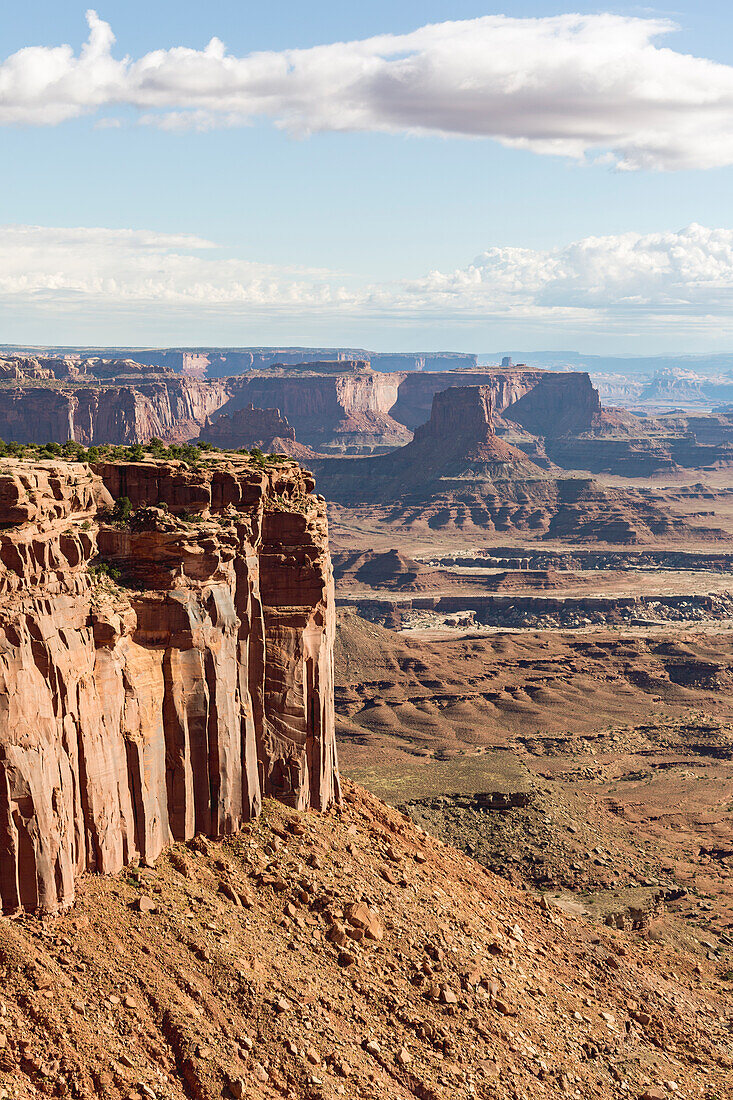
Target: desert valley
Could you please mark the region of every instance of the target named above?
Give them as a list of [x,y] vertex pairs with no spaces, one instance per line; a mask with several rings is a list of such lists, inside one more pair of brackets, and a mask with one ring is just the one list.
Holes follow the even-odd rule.
[[733,5],[707,0],[660,7],[396,0],[249,3],[112,0],[87,9],[55,0],[5,1],[0,28],[0,127],[4,157],[0,227],[0,1100],[733,1100],[733,21]]
[[384,360],[251,355],[229,375],[214,354],[127,356],[26,350],[0,360],[0,974],[0,1096],[147,1097],[420,1097],[613,1097],[722,1099],[729,1094],[733,1057],[733,408],[639,414],[603,403],[587,372]]

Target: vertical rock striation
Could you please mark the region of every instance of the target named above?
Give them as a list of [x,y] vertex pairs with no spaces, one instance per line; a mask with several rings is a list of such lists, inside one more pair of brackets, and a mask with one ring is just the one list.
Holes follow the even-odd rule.
[[[15,462],[0,469],[0,897],[4,913],[30,908],[49,912],[73,902],[75,878],[85,870],[112,874],[131,861],[152,862],[167,844],[201,832],[214,837],[233,832],[259,812],[263,796],[274,796],[293,806],[326,808],[340,797],[333,720],[334,596],[324,505],[311,495],[313,479],[292,462],[258,464],[226,458],[195,469],[171,462],[96,465]],[[129,497],[132,513],[120,521],[111,517],[115,498]]]

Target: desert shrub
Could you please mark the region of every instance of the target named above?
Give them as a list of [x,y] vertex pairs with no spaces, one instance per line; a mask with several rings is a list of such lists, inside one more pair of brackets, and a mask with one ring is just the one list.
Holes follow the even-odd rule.
[[115,521],[125,523],[129,522],[133,510],[131,502],[128,497],[124,496],[117,499],[113,508],[112,516]]
[[120,569],[105,560],[100,559],[89,565],[88,570],[89,574],[97,579],[108,578],[115,582],[119,582],[122,575]]

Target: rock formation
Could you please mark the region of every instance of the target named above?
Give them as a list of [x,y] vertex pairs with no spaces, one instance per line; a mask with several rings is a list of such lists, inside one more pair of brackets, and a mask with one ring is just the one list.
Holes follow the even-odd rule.
[[149,377],[175,377],[175,373],[168,368],[148,363],[139,363],[132,359],[107,359],[100,357],[81,359],[78,355],[44,356],[20,356],[0,358],[0,380],[34,381],[55,379],[93,384],[97,380],[129,378],[137,380],[144,380]]
[[334,626],[333,588],[324,505],[311,495],[313,478],[291,462],[265,463],[229,458],[193,468],[172,461],[125,464],[6,463],[0,473],[0,893],[5,913],[23,908],[52,911],[73,901],[75,878],[85,870],[110,873],[133,861],[152,862],[172,839],[230,834],[259,812],[263,795],[275,796],[293,807],[326,807],[340,796],[333,729],[332,649]]
[[[602,410],[598,393],[585,372],[555,373],[521,367],[402,371],[377,371],[363,358],[299,361],[291,349],[280,364],[250,353],[246,373],[214,379],[206,352],[146,352],[154,362],[147,364],[128,358],[16,355],[0,359],[0,439],[28,443],[65,442],[131,444],[156,438],[177,444],[203,437],[224,447],[257,446],[307,460],[314,451],[326,455],[371,455],[397,449],[409,443],[413,431],[430,418],[433,396],[448,389],[485,386],[491,401],[496,435],[524,452],[536,466],[640,477],[686,468],[722,467],[733,464],[733,420],[721,409],[715,415],[642,418],[622,410]],[[247,414],[251,408],[280,410],[286,424],[255,424]],[[218,415],[223,418],[213,439],[212,428]]]
[[295,432],[279,409],[257,409],[251,404],[245,409],[238,409],[231,414],[223,413],[213,420],[207,419],[201,434],[201,439],[223,449],[258,448],[263,452],[285,454],[298,459],[305,459],[313,456],[312,449],[296,442]]
[[323,453],[369,454],[401,446],[409,442],[411,432],[429,419],[434,395],[447,389],[481,385],[487,387],[494,413],[510,418],[513,428],[545,436],[590,431],[600,416],[600,401],[586,373],[553,374],[520,368],[504,370],[495,368],[383,373],[372,369],[367,362],[355,360],[306,363],[247,374],[227,382],[231,398],[225,412],[251,404],[262,407],[277,406],[295,429],[297,439]]
[[338,453],[368,453],[400,446],[410,440],[411,432],[391,416],[389,411],[396,402],[402,374],[383,374],[373,371],[365,361],[304,363],[296,368],[247,375],[228,381],[231,398],[225,412],[251,404],[262,408],[276,406],[295,429],[297,439],[318,451]]
[[173,377],[157,381],[136,381],[128,385],[108,384],[87,380],[80,383],[21,384],[4,389],[0,403],[0,439],[28,443],[63,442],[72,439],[89,446],[100,443],[132,444],[158,438],[168,442],[181,442],[197,438],[206,419],[223,405],[228,395],[222,382],[201,382]]
[[671,518],[647,491],[606,487],[587,477],[554,477],[542,470],[521,451],[495,435],[492,419],[493,392],[491,386],[453,387],[434,396],[430,421],[416,430],[413,442],[387,455],[365,458],[317,459],[313,464],[321,493],[344,508],[368,508],[372,518],[382,523],[432,530],[452,529],[506,532],[525,531],[550,539],[568,539],[628,544],[650,542],[657,538],[714,537],[715,531],[687,527],[681,519]]
[[505,418],[514,421],[533,434],[552,438],[586,431],[600,424],[601,406],[599,395],[587,374],[543,374],[535,385],[517,400],[505,406],[502,411]]
[[[235,375],[246,371],[267,369],[275,365],[296,366],[325,360],[342,361],[353,359],[368,360],[380,371],[432,371],[476,368],[478,359],[473,353],[430,352],[402,353],[372,352],[359,348],[252,347],[248,348],[213,347],[165,348],[67,348],[53,349],[59,355],[73,355],[77,360],[91,356],[103,358],[114,352],[116,358],[122,358],[147,366],[151,364],[191,377],[204,378],[217,378]],[[11,351],[35,355],[38,349],[23,349],[16,346]]]
[[[552,436],[569,431],[577,432],[591,429],[600,411],[600,401],[587,373],[554,373],[519,367],[503,369],[488,367],[471,370],[459,370],[406,375],[400,382],[397,400],[389,411],[391,416],[413,430],[429,418],[434,394],[450,388],[482,385],[489,388],[493,412],[502,417],[511,416],[508,410],[520,409],[514,420],[536,434]],[[539,400],[525,401],[536,388]]]
[[542,454],[536,438],[590,431],[596,423],[601,406],[587,374],[555,374],[523,368],[477,368],[467,365],[455,370],[377,371],[364,359],[339,359],[252,365],[245,373],[215,381],[206,377],[205,355],[191,352],[183,365],[171,370],[167,353],[148,353],[155,362],[145,365],[131,359],[14,356],[0,361],[0,383],[6,391],[0,416],[0,438],[21,442],[65,442],[69,437],[86,444],[147,442],[153,435],[170,443],[196,439],[217,411],[230,416],[249,407],[281,409],[299,442],[325,454],[377,454],[408,444],[413,430],[428,419],[434,394],[449,388],[482,385],[490,388],[492,407],[514,431],[525,434],[528,448]]
[[608,472],[630,477],[648,477],[684,469],[706,469],[728,467],[733,464],[733,419],[722,410],[708,416],[667,415],[656,418],[643,418],[621,409],[604,410],[593,429],[577,434],[545,440],[546,455],[555,463],[567,469],[581,469],[596,473]]

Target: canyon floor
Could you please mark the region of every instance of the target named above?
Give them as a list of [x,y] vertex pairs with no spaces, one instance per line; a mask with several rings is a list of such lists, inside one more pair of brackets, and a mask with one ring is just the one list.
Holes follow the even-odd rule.
[[[642,546],[586,545],[464,531],[386,530],[373,516],[331,509],[340,616],[337,643],[337,720],[342,771],[410,816],[416,824],[460,849],[513,885],[541,894],[553,907],[586,921],[591,935],[607,927],[623,928],[639,944],[655,944],[682,959],[713,966],[721,988],[733,989],[733,544],[727,534],[706,545],[658,543]],[[681,487],[672,479],[659,490],[680,513],[700,515],[710,497],[708,523],[730,531],[729,475],[719,474],[711,485]]]

